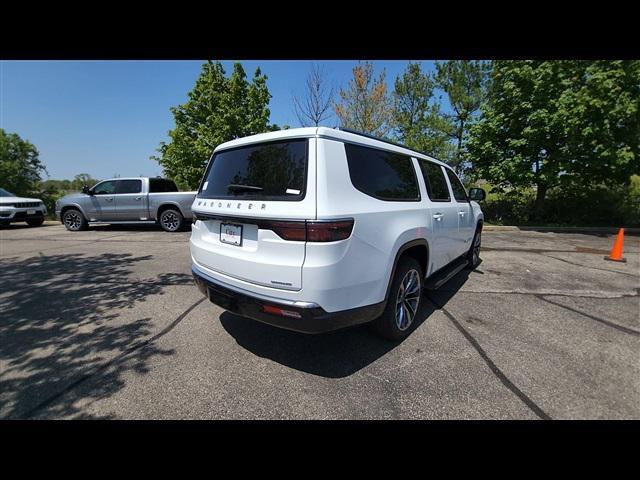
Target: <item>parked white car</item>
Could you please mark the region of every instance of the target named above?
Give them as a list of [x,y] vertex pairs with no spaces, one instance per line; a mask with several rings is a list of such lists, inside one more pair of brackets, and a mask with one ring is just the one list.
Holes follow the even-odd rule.
[[471,189],[469,196],[453,170],[432,157],[386,141],[355,132],[320,127],[295,129],[256,135],[227,142],[215,149],[192,207],[195,220],[190,241],[193,274],[198,287],[214,303],[246,317],[299,332],[319,333],[369,321],[386,338],[397,340],[407,335],[415,321],[423,287],[436,288],[463,268],[478,266],[483,214],[477,202],[486,196],[482,189]]
[[0,225],[5,225],[16,222],[25,222],[30,226],[34,227],[43,225],[47,210],[41,199],[18,197],[12,193],[0,188]]

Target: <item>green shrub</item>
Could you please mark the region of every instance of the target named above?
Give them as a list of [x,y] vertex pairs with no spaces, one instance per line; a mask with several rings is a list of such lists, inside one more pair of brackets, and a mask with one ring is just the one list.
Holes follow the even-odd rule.
[[640,227],[640,176],[634,174],[628,184],[614,188],[602,186],[588,188],[568,187],[550,189],[547,193],[543,210],[543,221],[533,221],[532,217],[535,198],[535,189],[516,189],[506,192],[495,192],[488,183],[482,186],[488,194],[482,206],[486,221],[490,223],[501,225],[596,226],[631,227]]

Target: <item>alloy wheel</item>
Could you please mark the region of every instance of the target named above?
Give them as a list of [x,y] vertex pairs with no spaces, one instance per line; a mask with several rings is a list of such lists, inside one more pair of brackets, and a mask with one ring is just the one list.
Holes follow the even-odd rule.
[[411,268],[405,275],[400,285],[396,302],[396,326],[402,331],[406,330],[412,323],[416,315],[421,293],[421,285],[420,276],[417,270]]
[[82,224],[82,220],[79,213],[75,211],[70,211],[65,214],[64,219],[64,223],[67,228],[71,230],[79,230]]
[[177,215],[172,211],[168,211],[164,213],[163,212],[161,220],[162,224],[167,230],[172,231],[176,231],[180,225],[180,221]]

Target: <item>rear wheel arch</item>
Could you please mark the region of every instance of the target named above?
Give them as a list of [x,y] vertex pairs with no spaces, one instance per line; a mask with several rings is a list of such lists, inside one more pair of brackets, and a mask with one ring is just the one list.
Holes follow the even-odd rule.
[[398,262],[403,256],[407,256],[416,259],[422,268],[423,279],[427,272],[429,259],[429,245],[426,239],[416,239],[403,244],[396,253],[390,275],[389,276],[384,301],[387,302],[390,290],[397,268]]
[[156,221],[159,221],[161,214],[165,211],[169,209],[172,209],[177,210],[184,218],[184,214],[178,205],[171,203],[164,203],[166,204],[161,204],[158,208],[156,212]]

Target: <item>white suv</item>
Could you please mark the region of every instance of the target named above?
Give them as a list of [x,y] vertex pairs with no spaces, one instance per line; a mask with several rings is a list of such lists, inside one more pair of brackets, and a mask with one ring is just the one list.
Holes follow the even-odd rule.
[[382,336],[395,340],[405,337],[414,323],[423,287],[435,288],[466,266],[478,265],[483,214],[475,201],[484,199],[484,190],[472,189],[469,197],[459,179],[448,166],[428,156],[399,145],[356,132],[318,127],[286,130],[250,136],[222,144],[215,149],[192,207],[195,219],[190,240],[192,271],[197,286],[212,302],[232,312],[277,326],[301,332],[320,333],[369,321]]

